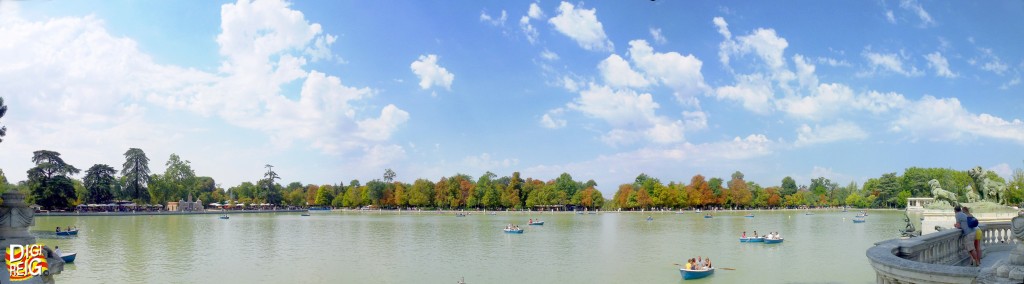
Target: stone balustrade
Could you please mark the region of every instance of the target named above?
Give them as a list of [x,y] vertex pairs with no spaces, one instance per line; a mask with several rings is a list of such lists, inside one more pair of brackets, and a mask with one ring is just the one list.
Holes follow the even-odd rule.
[[[910,239],[893,239],[879,242],[867,251],[867,256],[876,272],[876,283],[970,283],[975,281],[981,270],[977,267],[972,267],[967,265],[970,261],[970,257],[963,248],[963,242],[972,241],[972,239],[960,236],[960,229],[949,229]],[[1009,222],[985,223],[978,227],[983,231],[982,247],[984,252],[1005,251],[1012,249],[1015,243]]]

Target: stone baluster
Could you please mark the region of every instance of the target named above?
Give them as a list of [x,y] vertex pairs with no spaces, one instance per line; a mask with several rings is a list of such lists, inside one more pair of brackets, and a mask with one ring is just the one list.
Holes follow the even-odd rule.
[[1008,261],[996,269],[996,275],[1001,278],[1008,278],[1008,280],[1014,283],[1019,283],[1024,282],[1024,216],[1018,215],[1011,220],[1011,227],[1015,243],[1016,243],[1015,248],[1009,253]]

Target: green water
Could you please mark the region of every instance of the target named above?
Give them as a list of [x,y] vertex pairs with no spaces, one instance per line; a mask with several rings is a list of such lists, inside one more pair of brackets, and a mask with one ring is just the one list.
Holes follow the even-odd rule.
[[[709,220],[696,213],[676,214],[603,213],[596,215],[500,213],[496,215],[473,214],[464,218],[425,212],[420,214],[315,212],[304,218],[297,213],[232,215],[228,221],[213,215],[85,217],[37,217],[34,229],[40,242],[79,254],[74,264],[67,265],[56,281],[64,283],[455,283],[463,277],[467,283],[684,283],[675,264],[689,257],[710,256],[716,267],[736,270],[719,270],[711,277],[685,283],[873,283],[876,277],[864,253],[874,242],[897,237],[904,224],[902,211],[872,211],[865,224],[853,224],[854,212],[815,211],[815,215],[805,215],[803,211],[759,211],[754,218],[743,218],[744,212],[722,213]],[[779,231],[785,239],[783,244],[739,243],[741,231],[754,232]],[[57,226],[75,225],[83,231],[75,238],[56,238],[50,230]],[[527,231],[521,235],[504,234],[501,230],[507,223],[517,223]],[[526,226],[528,218],[539,218],[547,222],[544,226]]]

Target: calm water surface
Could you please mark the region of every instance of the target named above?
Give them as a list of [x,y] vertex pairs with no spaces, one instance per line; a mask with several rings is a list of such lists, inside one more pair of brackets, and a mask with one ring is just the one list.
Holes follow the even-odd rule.
[[[37,217],[34,232],[42,243],[79,253],[75,263],[67,265],[56,281],[69,283],[454,283],[464,277],[467,283],[683,283],[675,263],[683,263],[685,257],[710,256],[716,267],[736,268],[730,271],[720,269],[711,277],[685,283],[873,283],[876,277],[864,253],[875,242],[896,237],[904,225],[902,211],[872,211],[865,224],[852,224],[854,212],[818,211],[806,216],[804,211],[758,211],[755,218],[744,218],[745,212],[722,213],[709,220],[696,213],[605,213],[594,215],[501,213],[493,215],[474,214],[466,217],[428,213],[419,214],[318,212],[303,218],[297,213],[232,215],[228,221],[213,215],[82,217]],[[786,238],[783,244],[739,243],[741,231],[754,232],[778,231]],[[82,230],[77,238],[56,238],[49,228],[74,225]],[[500,229],[512,222],[526,229],[523,235],[504,234]],[[545,226],[526,226],[528,217],[546,220]]]

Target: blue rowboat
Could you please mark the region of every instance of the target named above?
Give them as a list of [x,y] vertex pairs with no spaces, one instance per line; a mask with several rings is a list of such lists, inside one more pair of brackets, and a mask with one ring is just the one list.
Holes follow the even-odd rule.
[[310,214],[308,213],[302,213],[304,214],[300,214],[300,216],[310,216]]
[[78,233],[78,229],[74,229],[76,230],[66,231],[56,232],[56,235],[60,236],[64,236],[77,235]]
[[857,217],[859,218],[854,218],[853,221],[855,223],[864,223],[866,220],[862,217]]
[[706,270],[694,270],[680,269],[681,276],[685,280],[697,279],[706,277],[712,275],[714,272],[715,268],[711,268]]
[[229,216],[225,215],[221,216],[219,216],[219,219],[229,219]]
[[781,238],[777,239],[764,239],[764,243],[767,244],[775,244],[782,243],[784,240],[784,238]]
[[527,224],[530,225],[544,225],[544,221],[534,221],[534,222]]
[[704,218],[709,219],[714,217],[710,215],[705,215]]
[[502,230],[506,233],[511,234],[523,234],[524,230],[522,229],[515,230],[513,229],[506,229]]
[[645,220],[649,221],[653,221],[653,217],[649,217]]
[[750,215],[746,215],[743,217],[752,218],[754,217],[754,214],[748,214]]
[[62,253],[61,257],[65,263],[71,263],[75,260],[77,253]]
[[753,238],[739,238],[739,239],[741,243],[745,243],[750,242],[750,240]]
[[763,237],[754,237],[752,238],[747,238],[749,239],[748,242],[765,242],[765,238]]

